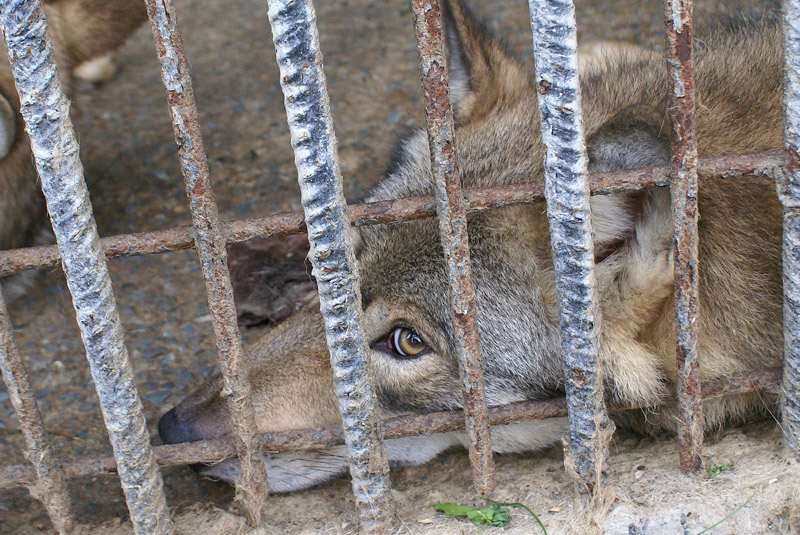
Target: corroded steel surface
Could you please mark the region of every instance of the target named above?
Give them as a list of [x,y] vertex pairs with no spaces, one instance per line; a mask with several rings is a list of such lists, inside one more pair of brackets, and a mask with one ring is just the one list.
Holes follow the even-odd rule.
[[417,48],[419,59],[432,171],[435,185],[435,199],[442,245],[447,268],[454,332],[459,343],[458,355],[467,432],[469,440],[469,453],[475,487],[483,495],[494,489],[494,463],[489,425],[487,417],[483,373],[476,316],[475,295],[472,283],[465,203],[457,167],[454,120],[449,98],[449,87],[443,36],[443,27],[439,0],[412,0]]
[[[179,227],[155,231],[113,236],[101,238],[100,245],[108,258],[133,256],[189,249],[194,247],[193,230],[189,227]],[[707,180],[721,177],[730,178],[751,175],[774,177],[780,174],[785,163],[784,151],[707,158],[698,161],[698,180]],[[412,197],[403,199],[348,205],[348,216],[352,224],[357,226],[396,222],[436,216],[435,203],[431,197]],[[301,212],[292,212],[223,223],[229,243],[245,241],[250,239],[306,232],[304,217]],[[464,191],[467,213],[502,207],[544,200],[544,189],[541,183],[519,183]],[[669,186],[669,167],[660,166],[614,172],[589,174],[591,193],[596,194]],[[22,270],[57,265],[60,257],[56,246],[40,246],[0,252],[0,277]]]
[[27,371],[14,339],[9,315],[0,288],[0,370],[26,443],[24,454],[35,470],[36,480],[28,485],[30,493],[45,505],[47,512],[57,531],[62,535],[70,533],[75,523],[63,471],[60,465],[53,455],[38,405],[36,402]]
[[241,471],[236,483],[236,499],[243,508],[249,524],[256,526],[260,524],[261,509],[268,495],[266,466],[259,452],[259,439],[250,397],[250,385],[243,359],[243,354],[227,261],[225,229],[219,218],[218,209],[214,199],[189,72],[175,11],[170,0],[146,0],[147,10],[151,23],[157,54],[161,64],[162,79],[167,91],[167,98],[193,222],[195,242],[206,286],[206,290],[224,384],[222,396],[226,398]]
[[597,488],[603,468],[597,464],[603,459],[614,425],[607,417],[604,399],[602,374],[598,357],[598,339],[600,312],[596,299],[589,183],[587,179],[587,158],[584,140],[577,68],[577,46],[574,5],[571,0],[529,0],[542,137],[546,150],[544,165],[547,210],[551,233],[552,254],[556,279],[565,382],[570,421],[569,438],[572,466],[582,489],[587,490]]
[[694,123],[695,101],[694,66],[692,48],[692,0],[666,0],[665,4],[667,44],[666,49],[670,90],[669,113],[671,128],[671,177],[670,188],[674,230],[674,258],[677,341],[678,398],[679,410],[678,434],[680,442],[680,466],[686,470],[696,470],[702,467],[703,422],[700,386],[698,347],[699,323],[697,322],[699,307],[697,171],[697,152]]
[[388,458],[382,441],[368,359],[368,348],[361,324],[363,314],[356,261],[351,241],[337,150],[316,25],[316,15],[310,0],[269,0],[268,13],[280,72],[285,104],[309,237],[310,249],[309,256],[316,279],[340,412],[342,417],[354,495],[362,530],[367,533],[385,533],[395,530],[396,516],[389,476]]
[[14,0],[0,3],[0,16],[16,85],[20,97],[22,113],[61,257],[92,375],[116,461],[134,529],[137,534],[169,534],[173,528],[163,491],[163,482],[150,444],[141,402],[136,389],[105,258],[101,249],[79,155],[79,148],[69,115],[69,103],[62,91],[40,3],[34,0]]
[[[265,450],[271,452],[284,452],[316,449],[344,444],[341,426],[329,426],[262,434],[262,443]],[[410,415],[394,417],[383,421],[382,426],[385,439],[396,438],[435,432],[445,432],[463,429],[465,422],[463,411],[447,411],[420,415]],[[235,452],[231,438],[161,446],[155,448],[157,462],[164,466],[205,462],[214,462],[233,457]],[[503,425],[567,416],[567,407],[565,397],[545,400],[521,402],[487,409],[490,425]],[[779,393],[781,388],[781,369],[771,369],[703,384],[703,399],[709,399],[752,392]],[[109,474],[116,470],[113,457],[108,456],[64,461],[64,471],[68,477]],[[35,471],[28,465],[7,465],[0,468],[0,488],[12,487],[26,484],[36,478]],[[608,410],[614,411],[627,410],[642,407],[611,405]],[[675,398],[667,398],[664,402],[674,402]]]
[[792,455],[800,459],[800,0],[785,0],[783,4],[784,16],[783,30],[785,67],[784,72],[784,97],[785,127],[784,140],[787,162],[786,172],[778,177],[777,184],[779,196],[784,208],[783,253],[783,279],[784,301],[783,313],[784,329],[784,359],[782,423],[784,449]]
[[[284,27],[284,34],[275,36],[284,46],[283,80],[289,112],[319,106],[323,110],[322,128],[298,125],[309,117],[290,116],[301,183],[314,179],[300,165],[314,162],[320,168],[309,146],[323,139],[322,175],[334,177],[334,224],[322,223],[339,234],[330,243],[312,224],[312,246],[316,244],[325,257],[334,245],[333,264],[317,257],[315,267],[327,276],[344,266],[344,272],[353,260],[343,229],[347,227],[346,208],[350,224],[365,225],[441,215],[442,239],[450,260],[456,325],[462,332],[465,352],[476,355],[472,359],[464,358],[465,411],[393,418],[375,425],[369,406],[353,408],[353,392],[364,393],[364,367],[358,351],[333,359],[339,366],[336,383],[343,385],[339,393],[347,391],[341,402],[347,432],[343,432],[338,426],[267,434],[257,438],[248,406],[246,381],[237,362],[241,354],[223,248],[227,242],[306,231],[302,213],[282,214],[230,223],[220,223],[212,195],[192,94],[174,14],[168,0],[147,0],[180,151],[196,228],[179,228],[106,238],[98,242],[90,208],[81,184],[77,184],[75,192],[57,200],[52,193],[57,180],[83,182],[76,144],[68,134],[56,149],[68,163],[56,171],[63,174],[55,177],[51,168],[43,189],[51,191],[48,204],[62,203],[67,207],[53,218],[76,307],[94,306],[85,304],[88,291],[98,291],[100,308],[91,309],[105,324],[98,327],[78,310],[80,323],[90,360],[104,351],[111,356],[113,371],[120,370],[116,383],[94,377],[117,458],[141,446],[141,407],[131,377],[103,257],[150,254],[195,247],[195,231],[224,372],[227,366],[234,406],[239,411],[234,420],[240,424],[239,438],[156,447],[155,460],[160,465],[219,460],[239,454],[244,463],[244,479],[239,487],[251,522],[257,522],[259,502],[266,497],[266,475],[259,457],[260,448],[278,453],[345,443],[345,436],[355,461],[353,464],[354,486],[366,531],[390,529],[394,515],[386,477],[385,456],[378,438],[382,431],[389,438],[464,428],[483,429],[487,412],[481,395],[470,396],[479,380],[477,329],[474,328],[465,213],[503,206],[541,201],[545,193],[543,185],[515,184],[461,193],[455,163],[452,121],[448,121],[446,73],[442,54],[437,2],[414,1],[426,99],[434,175],[441,176],[444,187],[434,199],[422,197],[344,207],[335,152],[335,140],[327,113],[328,104],[311,2],[273,3],[271,13],[300,13],[301,28],[280,26],[293,20],[281,18],[272,27]],[[800,101],[800,64],[791,50],[800,51],[800,10],[796,1],[789,1],[785,30],[787,71],[787,152],[723,157],[698,162],[692,154],[693,136],[686,89],[691,89],[691,0],[667,5],[667,25],[676,41],[668,43],[676,71],[673,76],[675,98],[671,107],[677,150],[673,151],[673,177],[687,176],[688,194],[672,195],[676,213],[696,220],[696,179],[753,174],[778,176],[781,199],[785,207],[784,258],[785,315],[787,363],[784,369],[784,445],[796,455],[798,451],[798,429],[800,429],[800,320],[797,296],[800,295],[800,120],[791,112]],[[70,519],[58,463],[49,454],[35,403],[6,325],[4,306],[0,299],[0,365],[31,450],[26,453],[37,468],[26,465],[0,467],[0,487],[33,484],[32,491],[49,494],[40,495],[59,531],[67,531]],[[491,449],[488,441],[488,426],[567,415],[568,403],[573,421],[572,445],[592,441],[585,454],[575,455],[576,467],[589,486],[596,480],[589,476],[598,469],[591,460],[599,442],[583,431],[575,435],[577,402],[603,425],[606,414],[596,393],[593,401],[581,393],[593,390],[598,379],[590,364],[591,350],[570,365],[569,359],[575,354],[566,350],[570,342],[575,347],[575,339],[565,342],[569,399],[525,402],[489,410],[485,438],[471,432],[472,457],[478,488],[485,490],[491,486]],[[697,465],[702,429],[697,427],[701,390],[694,369],[691,313],[696,314],[696,253],[692,256],[692,239],[676,235],[676,295],[688,295],[688,327],[680,329],[680,336],[687,337],[679,345],[679,359],[687,355],[686,378],[679,387],[679,399],[690,417],[682,420],[684,447],[682,461]],[[160,476],[153,466],[150,446],[142,447],[134,462],[120,461],[123,483],[137,533],[169,533],[173,529],[163,502]],[[561,119],[575,127],[558,133],[577,143],[580,140],[579,94],[573,93],[569,82],[574,72],[574,52],[571,48],[575,35],[556,35],[556,40],[566,36],[554,50],[537,50],[537,72],[543,102],[566,87],[567,106],[559,99]],[[669,169],[653,168],[589,176],[589,187],[595,193],[669,185]],[[46,74],[41,79],[53,95],[43,109],[55,109],[60,115],[45,115],[30,98],[26,117],[42,116],[51,142],[65,128],[70,131],[67,107],[48,62],[27,65]],[[43,265],[55,265],[62,259],[57,246],[29,248],[0,253],[0,275]],[[701,387],[703,398],[760,390],[775,392],[777,383],[775,371],[756,373]],[[25,32],[39,32],[39,13],[22,11],[35,4],[17,0],[3,6],[3,25],[8,29],[9,20],[23,12],[23,26],[18,26],[19,33],[8,35],[8,41],[31,39]],[[67,477],[111,473],[118,469],[114,456],[80,459],[63,463]],[[579,175],[585,175],[581,145],[550,147],[549,153],[560,152],[552,159],[556,166],[576,156],[577,174],[569,171],[568,181],[577,187],[580,202],[589,197]],[[561,31],[572,4],[547,4],[548,14],[559,12],[557,21],[537,13],[539,27]],[[304,190],[304,205],[310,221],[320,215],[314,208],[332,209],[326,195],[318,195],[319,191]],[[51,167],[53,150],[46,143],[37,145],[36,126],[32,130],[37,165],[43,174]],[[75,235],[72,253],[65,238],[71,223],[61,216],[75,210],[87,225]],[[364,350],[363,339],[342,341],[342,333],[329,324],[329,342],[333,352],[337,344]],[[553,192],[567,183],[548,180],[548,205],[565,192]],[[581,288],[591,291],[591,281],[585,286],[570,286],[584,304],[592,301]],[[356,477],[378,489],[376,496],[365,492]],[[688,250],[687,268],[678,268],[679,257]],[[120,385],[122,394],[116,398],[102,397]],[[560,73],[556,80],[548,75],[547,67],[557,66]],[[333,300],[332,308],[342,309],[353,302]],[[310,65],[295,62],[308,53],[314,58]],[[316,75],[299,81],[286,72]],[[88,274],[91,283],[70,276],[70,273]],[[553,245],[555,256],[565,244],[560,238]],[[578,226],[588,225],[588,215],[577,217]],[[552,106],[542,105],[543,113],[557,114]],[[677,281],[682,273],[688,274],[689,285]],[[585,316],[593,324],[591,307],[583,309]],[[27,58],[19,58],[18,70],[26,68]],[[34,51],[49,54],[48,43]],[[310,43],[312,47],[300,50],[291,46]],[[322,98],[308,96],[321,88]],[[352,273],[357,301],[357,274]],[[337,322],[333,313],[326,316],[329,323]],[[92,363],[93,375],[99,372],[97,362]],[[354,421],[365,418],[366,428]],[[358,312],[347,321],[358,322]],[[531,0],[532,25],[534,16],[534,0]],[[575,293],[561,300],[567,304]],[[679,233],[690,226],[678,225]],[[324,130],[328,137],[315,135]],[[25,87],[21,88],[25,105]]]

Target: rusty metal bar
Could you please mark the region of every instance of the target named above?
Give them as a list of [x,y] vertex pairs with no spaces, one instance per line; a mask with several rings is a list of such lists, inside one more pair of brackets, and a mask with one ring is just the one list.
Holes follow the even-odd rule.
[[589,184],[587,178],[587,158],[583,132],[577,65],[577,47],[574,5],[571,0],[529,0],[542,137],[546,150],[544,166],[547,207],[556,280],[566,389],[570,423],[569,435],[571,463],[581,488],[586,491],[597,488],[602,470],[601,463],[614,428],[606,413],[602,375],[598,355],[598,339],[600,312],[596,299]]
[[777,178],[778,193],[784,209],[783,228],[783,281],[784,303],[783,311],[784,333],[783,391],[782,412],[783,445],[786,452],[800,459],[800,0],[783,0],[784,19],[783,24],[784,48],[784,103],[785,125],[784,140],[787,161],[786,172]]
[[261,510],[268,496],[266,465],[260,454],[259,440],[250,396],[251,390],[244,359],[227,262],[225,228],[219,219],[218,209],[214,199],[207,160],[194,99],[189,68],[177,22],[177,16],[170,0],[146,0],[147,11],[150,19],[157,53],[161,66],[162,79],[167,91],[167,97],[193,222],[195,243],[203,273],[224,384],[222,394],[227,400],[240,467],[240,473],[236,483],[236,500],[243,510],[249,524],[256,527],[260,524]]
[[13,337],[12,326],[0,288],[0,370],[26,442],[25,457],[33,466],[36,476],[35,481],[28,486],[31,495],[43,503],[52,522],[59,534],[65,535],[71,532],[75,524],[69,496],[62,469],[52,452],[38,405],[35,399],[26,368]]
[[[342,429],[338,425],[262,434],[263,451],[274,453],[309,450],[341,445],[344,441]],[[428,414],[400,416],[381,421],[385,439],[397,438],[437,432],[447,432],[463,429],[465,424],[464,411],[445,411]],[[159,465],[166,466],[206,462],[211,463],[233,457],[236,452],[231,438],[160,446],[154,448]],[[778,395],[781,390],[781,369],[770,369],[703,384],[703,400],[755,392],[763,392]],[[490,425],[504,425],[567,416],[567,407],[565,397],[545,400],[520,402],[487,409]],[[113,473],[116,469],[112,456],[104,456],[64,462],[64,471],[68,477],[94,476]],[[36,478],[34,470],[26,464],[0,466],[0,488],[8,488],[27,484]],[[614,404],[609,407],[610,412],[635,409],[643,407]],[[675,397],[669,397],[663,403],[675,402]]]
[[367,533],[387,533],[394,529],[396,517],[389,476],[388,458],[382,440],[371,377],[367,345],[361,324],[363,314],[356,261],[351,241],[342,182],[316,23],[316,14],[310,0],[268,0],[268,12],[278,64],[310,243],[309,257],[316,278],[334,379],[348,452],[354,494],[362,530]]
[[[107,258],[135,256],[190,249],[194,247],[193,229],[189,227],[177,227],[169,229],[101,238],[100,244]],[[709,158],[698,160],[698,179],[731,178],[752,175],[774,177],[779,176],[785,163],[784,150],[779,151]],[[348,205],[348,214],[351,224],[358,226],[396,222],[436,216],[435,205],[432,197],[412,197],[402,199],[361,204]],[[228,243],[240,242],[255,238],[302,233],[306,230],[303,212],[292,212],[222,223]],[[545,200],[543,185],[538,183],[517,183],[464,191],[467,213]],[[592,195],[665,186],[669,186],[669,167],[660,166],[605,173],[593,173],[588,176]],[[60,259],[57,246],[40,246],[0,252],[0,277],[22,270],[57,265]]]
[[79,156],[79,148],[69,115],[69,102],[62,91],[41,5],[37,0],[11,0],[0,3],[0,15],[12,70],[21,103],[21,109],[61,257],[76,314],[109,437],[119,469],[121,482],[136,534],[170,534],[173,528],[165,500],[161,475],[153,455],[146,424],[124,341],[124,336],[104,255],[101,250]]
[[669,113],[671,125],[671,179],[670,188],[674,230],[674,262],[675,284],[674,294],[677,330],[677,385],[679,410],[678,433],[680,444],[680,465],[685,470],[698,470],[702,467],[703,421],[700,385],[698,346],[699,326],[698,318],[699,306],[697,171],[697,152],[694,123],[695,101],[694,65],[692,46],[692,0],[665,0],[665,12],[667,41],[666,48],[670,90]]
[[443,35],[443,25],[439,0],[412,0],[416,40],[425,105],[426,122],[432,172],[435,186],[435,197],[441,241],[447,268],[454,333],[458,344],[458,356],[467,433],[469,440],[469,455],[475,487],[482,494],[488,494],[494,487],[494,473],[495,469],[487,411],[476,314],[475,295],[472,282],[465,201],[458,172],[454,120],[449,98],[449,86]]

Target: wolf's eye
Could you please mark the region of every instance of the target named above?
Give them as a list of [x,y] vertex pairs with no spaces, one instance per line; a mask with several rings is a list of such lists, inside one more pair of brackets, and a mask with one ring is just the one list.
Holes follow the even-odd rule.
[[419,356],[428,348],[427,344],[423,341],[420,335],[410,328],[402,327],[397,327],[389,333],[387,342],[388,348],[400,356],[406,358],[411,358]]

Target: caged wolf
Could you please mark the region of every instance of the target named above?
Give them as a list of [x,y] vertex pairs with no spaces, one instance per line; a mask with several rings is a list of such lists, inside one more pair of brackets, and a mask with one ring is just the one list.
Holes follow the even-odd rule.
[[[113,74],[109,55],[124,42],[148,17],[142,0],[44,0],[44,9],[48,24],[48,33],[51,40],[62,86],[68,98],[72,93],[73,75],[95,82],[108,78]],[[28,246],[49,238],[42,233],[45,217],[45,201],[39,189],[28,138],[24,130],[25,125],[19,110],[20,103],[9,64],[7,52],[4,45],[0,45],[0,250]],[[8,298],[14,298],[24,287],[23,280],[18,277],[0,280]]]
[[[356,251],[361,279],[365,331],[381,416],[459,408],[462,398],[443,256],[435,219],[359,228]],[[676,379],[672,231],[669,191],[662,189],[594,196],[591,201],[598,293],[603,319],[599,342],[608,399],[653,408],[673,390]],[[707,381],[781,364],[781,210],[772,181],[756,177],[706,181],[699,186],[701,380]],[[486,211],[469,217],[469,238],[487,397],[489,405],[548,398],[564,392],[557,306],[549,232],[544,203]],[[543,153],[535,88],[530,74],[472,16],[461,0],[443,2],[461,179],[467,188],[543,180]],[[700,157],[763,151],[782,147],[782,65],[779,28],[768,24],[710,37],[696,50],[697,144]],[[603,172],[667,164],[669,155],[668,80],[663,57],[645,50],[619,47],[585,63],[580,80],[590,172]],[[314,299],[247,349],[247,360],[257,424],[262,433],[340,423],[319,303]],[[220,376],[216,376],[163,416],[158,428],[166,444],[221,437],[231,428]],[[294,491],[346,473],[346,452],[343,446],[316,451],[275,455],[267,460],[271,491]],[[368,195],[368,202],[433,193],[426,133],[420,130],[405,140],[387,177]],[[567,424],[563,418],[492,428],[492,444],[496,452],[533,450],[551,445],[564,435]],[[388,455],[395,465],[424,463],[448,448],[466,444],[463,431],[387,440]],[[705,424],[710,429],[773,409],[774,398],[742,395],[704,403]],[[630,411],[614,415],[617,426],[647,432],[676,429],[676,409],[668,405],[646,411]],[[238,476],[237,460],[200,467],[201,472],[231,482]]]

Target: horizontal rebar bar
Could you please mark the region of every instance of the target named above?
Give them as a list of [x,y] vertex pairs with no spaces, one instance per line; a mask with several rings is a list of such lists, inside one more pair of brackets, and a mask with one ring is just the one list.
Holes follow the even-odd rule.
[[358,270],[352,244],[337,149],[316,23],[316,14],[311,0],[268,0],[268,11],[295,160],[310,244],[309,258],[317,284],[338,405],[342,419],[353,491],[363,533],[389,533],[395,529],[396,515],[389,476],[388,456],[382,441],[368,356],[368,348],[362,325],[362,312]]
[[[262,446],[266,452],[275,453],[318,449],[343,444],[343,434],[340,426],[321,427],[262,434]],[[446,411],[420,415],[409,415],[390,418],[381,422],[385,439],[397,438],[437,432],[448,432],[465,428],[463,411]],[[161,466],[201,463],[214,463],[235,456],[235,450],[231,439],[219,439],[155,447],[156,458]],[[765,392],[778,395],[781,388],[781,369],[770,369],[703,384],[703,400],[755,392]],[[520,402],[488,409],[490,425],[504,425],[567,416],[565,397],[540,401]],[[61,461],[67,477],[93,476],[114,473],[116,467],[112,457],[108,456]],[[36,476],[32,468],[25,464],[0,466],[0,489],[24,485],[34,480]],[[618,411],[643,408],[616,404],[610,405],[609,410]],[[674,395],[663,403],[674,402]]]
[[590,202],[590,186],[587,177],[588,159],[584,140],[580,89],[577,67],[577,45],[575,11],[573,0],[529,0],[542,140],[546,148],[544,163],[546,200],[558,305],[560,334],[567,402],[569,407],[569,466],[582,490],[598,489],[602,465],[613,424],[607,417],[603,391],[603,379],[598,350],[601,316],[597,300]]
[[191,78],[175,11],[171,0],[145,0],[165,88],[182,170],[194,228],[194,240],[203,274],[224,386],[222,390],[229,412],[240,469],[236,482],[236,500],[244,512],[250,526],[260,526],[261,510],[268,497],[268,488],[266,466],[260,454],[259,441],[251,399],[251,389],[244,361],[244,357],[227,260],[225,228],[219,218],[218,208],[214,199],[207,158],[203,143],[197,110],[193,94]]
[[685,470],[699,470],[702,465],[703,421],[700,394],[700,380],[698,346],[699,328],[698,316],[699,312],[698,227],[698,205],[697,148],[695,138],[695,93],[692,28],[692,0],[665,0],[666,56],[668,68],[670,92],[668,109],[671,127],[671,176],[670,189],[674,236],[674,294],[677,335],[676,347],[678,399],[678,433],[680,444],[680,465]]
[[[100,244],[108,258],[136,256],[190,249],[194,247],[193,229],[189,227],[178,227],[162,230],[112,236],[100,239]],[[718,178],[731,178],[754,175],[772,178],[780,175],[785,164],[784,150],[769,152],[706,158],[698,161],[698,178],[702,181]],[[348,216],[351,223],[357,226],[390,223],[436,216],[435,205],[432,197],[411,197],[397,200],[348,205]],[[240,242],[255,238],[301,233],[306,231],[303,212],[291,212],[223,223],[228,243]],[[519,183],[464,191],[467,211],[471,213],[497,208],[540,201],[544,200],[543,183]],[[622,191],[669,186],[669,166],[660,166],[605,173],[593,173],[588,176],[593,195]],[[0,276],[5,276],[21,270],[58,265],[60,257],[56,246],[40,246],[0,251]]]
[[135,533],[139,535],[166,535],[172,533],[173,525],[166,505],[161,474],[154,457],[140,399],[136,388],[105,257],[101,248],[79,154],[79,148],[69,114],[70,103],[62,91],[41,5],[38,0],[8,0],[0,3],[0,15],[13,75],[20,98],[21,109],[62,262],[106,427],[119,469],[119,474]]
[[[472,282],[465,201],[458,172],[454,120],[450,102],[444,42],[444,31],[439,0],[412,0],[411,5],[414,16],[416,41],[424,100],[429,149],[440,235],[447,271],[454,334],[458,345],[457,349],[470,458],[475,488],[482,494],[488,494],[494,487],[494,461],[487,412],[475,301],[475,294]],[[462,9],[459,3],[452,3],[450,9]]]
[[776,178],[779,196],[784,209],[783,226],[783,283],[784,361],[782,417],[783,443],[786,452],[800,460],[800,0],[785,0],[783,4],[784,16],[783,28],[784,44],[784,102],[785,122],[784,140],[787,161],[786,172]]
[[36,474],[36,481],[29,486],[30,494],[43,503],[52,522],[59,534],[64,535],[70,534],[75,523],[69,496],[62,469],[52,452],[40,411],[31,386],[29,376],[13,336],[12,328],[5,302],[0,290],[0,371],[26,443],[25,457],[32,464]]

